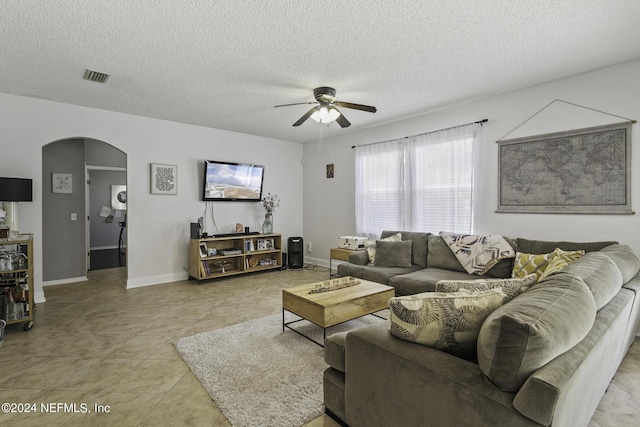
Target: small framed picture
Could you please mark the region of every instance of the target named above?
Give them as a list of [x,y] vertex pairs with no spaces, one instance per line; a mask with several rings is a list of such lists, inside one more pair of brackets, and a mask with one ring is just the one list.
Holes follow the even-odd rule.
[[202,243],[199,244],[200,252],[200,256],[203,258],[208,256],[208,250],[206,245],[207,244],[202,242]]
[[151,183],[151,194],[162,194],[173,195],[177,194],[178,186],[178,169],[177,165],[157,164],[151,164],[150,185]]
[[271,239],[265,239],[265,249],[268,250],[273,250],[274,248],[274,239],[270,238]]
[[334,176],[334,164],[327,164],[326,167],[326,178],[333,178]]
[[72,193],[72,174],[64,173],[52,173],[52,193],[65,193],[69,194]]
[[267,248],[267,244],[265,239],[258,239],[256,243],[257,243],[257,250],[266,250]]

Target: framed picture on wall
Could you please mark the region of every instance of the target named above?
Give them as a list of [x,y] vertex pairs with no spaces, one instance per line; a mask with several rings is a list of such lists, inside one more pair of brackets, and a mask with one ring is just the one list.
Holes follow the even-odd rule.
[[178,169],[177,165],[157,164],[151,164],[150,185],[151,183],[151,194],[162,194],[173,195],[177,194],[178,186]]
[[333,178],[334,176],[334,164],[327,164],[326,167],[326,178]]
[[498,141],[499,206],[496,212],[519,213],[591,214],[633,214],[631,207],[631,123],[622,123]]
[[64,173],[52,173],[52,193],[65,193],[69,194],[72,193],[72,174]]

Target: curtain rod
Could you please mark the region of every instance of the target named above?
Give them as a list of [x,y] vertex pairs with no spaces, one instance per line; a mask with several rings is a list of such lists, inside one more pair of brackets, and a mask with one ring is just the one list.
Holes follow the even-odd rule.
[[[403,137],[402,139],[406,139],[417,136],[432,133],[448,130],[472,124],[480,124],[482,127],[482,124],[488,122],[487,118],[477,121],[450,127],[437,130],[420,134]],[[376,142],[372,143],[356,145],[351,146],[352,150],[353,149],[357,147],[372,145],[377,144],[384,142],[388,142],[386,141],[379,141],[381,142]]]

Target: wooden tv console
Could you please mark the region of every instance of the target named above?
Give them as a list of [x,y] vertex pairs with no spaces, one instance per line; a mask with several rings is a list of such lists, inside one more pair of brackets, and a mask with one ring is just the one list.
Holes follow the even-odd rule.
[[189,279],[204,280],[230,276],[252,272],[282,268],[282,239],[280,234],[257,234],[253,235],[239,234],[190,240],[189,259]]

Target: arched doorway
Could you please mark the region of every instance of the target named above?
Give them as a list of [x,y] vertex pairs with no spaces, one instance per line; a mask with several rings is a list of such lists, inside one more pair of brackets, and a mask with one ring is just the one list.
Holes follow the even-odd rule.
[[[89,266],[87,255],[90,249],[90,222],[95,221],[107,221],[107,217],[100,217],[94,212],[90,212],[90,201],[91,185],[86,183],[87,169],[116,171],[124,174],[123,178],[126,186],[126,153],[105,142],[89,138],[75,137],[52,142],[42,147],[42,221],[43,285],[76,282],[86,280]],[[55,179],[61,176],[71,181],[70,191],[56,192],[53,184]],[[118,228],[115,234],[119,234],[118,219],[114,216],[114,226]],[[95,190],[107,191],[103,188]],[[119,245],[116,239],[115,246]]]

